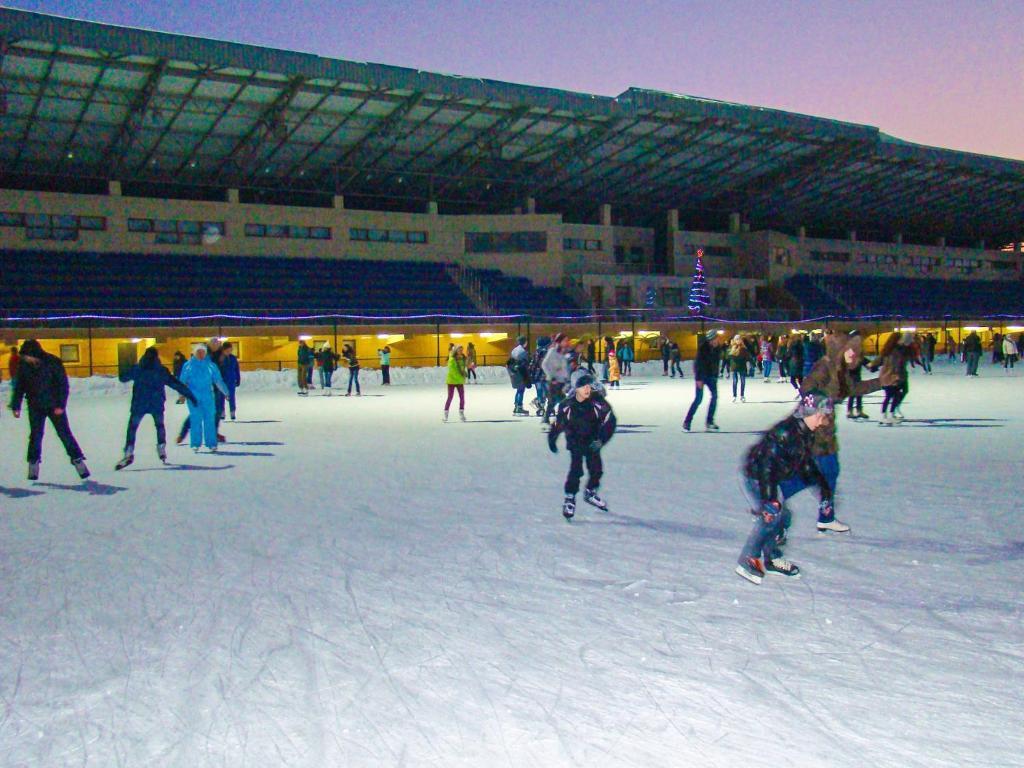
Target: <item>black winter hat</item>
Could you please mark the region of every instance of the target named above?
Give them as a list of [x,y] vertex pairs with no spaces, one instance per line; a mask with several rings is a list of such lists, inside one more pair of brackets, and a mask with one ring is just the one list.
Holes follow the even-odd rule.
[[31,357],[38,357],[45,353],[44,352],[39,342],[34,339],[29,339],[24,341],[20,349],[20,355],[23,356],[27,355]]
[[580,388],[584,386],[592,386],[595,381],[594,377],[588,373],[583,373],[576,378],[573,384],[574,388]]
[[800,418],[805,418],[819,413],[832,414],[834,410],[834,402],[824,391],[815,389],[802,396],[795,410],[794,414]]

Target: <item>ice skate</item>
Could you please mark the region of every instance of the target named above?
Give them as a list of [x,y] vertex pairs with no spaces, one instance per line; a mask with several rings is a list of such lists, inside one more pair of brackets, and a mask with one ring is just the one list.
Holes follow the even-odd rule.
[[27,479],[33,481],[38,480],[39,476],[40,466],[40,462],[30,462],[28,466],[28,470]]
[[562,511],[563,516],[566,520],[570,520],[574,517],[575,511],[575,495],[566,495],[563,502]]
[[735,568],[735,572],[743,578],[755,584],[760,584],[765,574],[764,568],[760,559],[747,557],[743,559]]
[[747,402],[746,401],[745,396],[744,396],[740,398],[740,401],[743,403]]
[[869,420],[870,418],[862,409],[858,409],[855,418],[859,420]]
[[608,511],[607,503],[600,497],[596,490],[586,489],[584,493],[584,501],[588,504],[597,508],[602,511]]
[[837,519],[834,516],[830,519],[819,519],[817,523],[817,531],[824,533],[846,533],[850,531],[850,526]]
[[899,407],[892,412],[892,417],[896,423],[900,423],[906,420]]
[[706,426],[705,430],[709,432],[715,432],[719,431],[719,426],[712,422],[708,422]]
[[684,422],[682,426],[683,426],[684,431],[689,432],[693,429],[690,423],[686,422]]
[[737,397],[733,397],[732,400],[733,403],[737,403],[738,402],[738,398]]
[[766,562],[764,567],[766,574],[772,574],[785,576],[799,578],[800,574],[800,570],[797,565],[781,557],[773,557]]
[[459,418],[461,422],[467,422],[464,410],[459,409]]
[[891,427],[895,423],[892,417],[887,413],[883,413],[880,418],[879,423],[880,426],[887,426]]
[[444,410],[443,412],[442,421],[446,423],[448,420],[449,414],[448,410]]
[[81,479],[87,479],[91,474],[85,462],[84,457],[74,460],[72,463],[76,471]]
[[225,436],[218,433],[216,437],[217,437],[217,442],[220,443],[226,442],[226,438]]
[[158,457],[162,463],[167,463],[167,458],[166,445],[162,443],[157,446]]
[[115,471],[118,471],[132,464],[134,459],[133,453],[133,449],[126,447],[123,458],[115,465]]
[[237,420],[236,419],[236,413],[234,412],[233,411],[230,415],[230,419],[233,421]]

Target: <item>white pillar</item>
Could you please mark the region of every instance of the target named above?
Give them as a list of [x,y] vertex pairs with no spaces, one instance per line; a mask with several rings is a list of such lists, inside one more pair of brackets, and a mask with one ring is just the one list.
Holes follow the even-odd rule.
[[612,222],[612,212],[610,204],[602,204],[600,208],[600,224],[603,226],[611,226]]
[[227,197],[228,203],[233,204],[239,204],[239,190],[235,188],[229,188],[227,192]]
[[729,214],[729,233],[734,234],[739,233],[741,221],[741,214],[737,212],[734,212]]
[[122,186],[120,181],[109,181],[108,186],[108,192],[110,196],[122,196]]
[[431,215],[438,215],[438,205],[437,201],[433,201],[428,201],[427,206],[426,212]]
[[526,214],[536,214],[536,203],[535,198],[531,197],[526,197]]
[[333,208],[341,210],[345,209],[345,203],[343,195],[334,195],[333,200]]
[[678,209],[670,209],[667,213],[667,221],[668,229],[677,231],[680,229],[679,218],[679,213]]
[[802,241],[806,238],[807,234],[806,233],[806,226],[799,226],[797,232],[798,239]]

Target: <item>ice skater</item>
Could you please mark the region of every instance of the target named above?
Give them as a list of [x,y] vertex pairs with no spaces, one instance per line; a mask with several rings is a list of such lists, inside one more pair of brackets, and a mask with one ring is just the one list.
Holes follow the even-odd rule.
[[720,362],[721,346],[724,335],[712,330],[706,332],[699,342],[697,354],[694,364],[695,386],[695,397],[684,419],[683,426],[684,430],[690,431],[694,417],[703,399],[703,390],[706,385],[710,393],[710,401],[706,418],[706,431],[718,431],[719,427],[715,424],[714,419],[717,403],[718,370]]
[[788,417],[774,425],[748,452],[741,473],[741,484],[755,520],[751,531],[741,552],[735,572],[752,583],[759,584],[767,573],[798,578],[800,571],[798,566],[786,560],[777,548],[777,540],[783,533],[786,514],[784,500],[780,500],[780,485],[785,478],[797,476],[808,485],[816,485],[819,489],[822,503],[831,502],[833,490],[815,460],[813,453],[814,433],[823,426],[833,413],[833,401],[823,392],[816,390],[802,396],[795,411]]
[[578,492],[585,462],[588,476],[584,497],[585,502],[607,512],[608,506],[598,494],[603,468],[600,450],[614,435],[616,424],[614,412],[605,399],[593,391],[594,379],[588,372],[582,372],[576,378],[573,393],[559,405],[555,421],[548,435],[548,445],[552,453],[557,453],[557,437],[565,431],[567,447],[571,458],[569,471],[564,486],[564,497],[562,513],[567,521],[574,517]]
[[449,409],[455,392],[458,391],[459,401],[459,420],[465,423],[465,385],[467,378],[467,368],[466,357],[461,344],[456,344],[452,349],[449,355],[446,378],[447,396],[443,413],[443,421],[447,423],[449,416]]
[[342,356],[346,361],[349,373],[349,378],[346,396],[351,396],[353,385],[354,384],[357,396],[361,396],[361,392],[359,380],[360,364],[356,354],[354,345],[345,343],[342,349]]
[[211,452],[217,452],[218,436],[216,430],[216,402],[214,396],[214,389],[226,396],[227,390],[218,367],[209,360],[206,346],[199,346],[194,351],[192,356],[183,368],[181,380],[194,394],[195,402],[189,402],[190,445],[196,453],[204,443]]
[[[241,383],[241,376],[239,362],[233,351],[233,346],[231,342],[224,342],[222,349],[222,354],[219,367],[227,389],[226,403],[230,412],[230,418],[233,422],[236,418],[236,391]],[[224,401],[219,401],[220,408],[219,417],[221,421],[226,417]]]
[[162,365],[156,347],[148,347],[138,364],[133,366],[118,377],[123,382],[133,381],[132,397],[123,458],[115,465],[115,470],[121,470],[133,463],[137,429],[146,415],[151,415],[156,429],[157,453],[160,461],[167,462],[164,414],[166,397],[165,388],[169,386],[190,402],[193,406],[198,405],[197,399],[190,389]]
[[83,452],[72,434],[66,410],[69,393],[69,381],[62,362],[57,356],[44,352],[39,342],[33,338],[22,343],[17,378],[14,384],[10,406],[15,418],[20,418],[22,402],[27,399],[28,403],[30,431],[27,456],[29,480],[37,480],[39,476],[42,445],[46,420],[51,422],[80,478],[84,479],[90,476]]

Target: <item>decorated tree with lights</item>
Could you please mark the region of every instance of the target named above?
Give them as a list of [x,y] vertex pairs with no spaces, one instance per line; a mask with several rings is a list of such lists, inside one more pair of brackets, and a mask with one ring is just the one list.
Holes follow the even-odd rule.
[[703,261],[704,253],[702,249],[698,249],[696,253],[696,259],[695,270],[691,285],[688,300],[688,305],[691,312],[699,312],[706,306],[710,304],[710,298],[708,292]]

